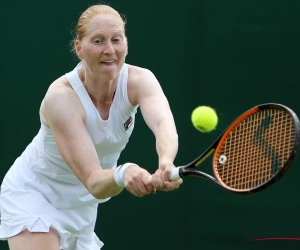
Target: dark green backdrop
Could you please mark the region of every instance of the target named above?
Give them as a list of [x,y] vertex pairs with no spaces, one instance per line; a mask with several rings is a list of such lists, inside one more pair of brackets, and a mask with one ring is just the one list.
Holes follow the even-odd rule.
[[[242,112],[256,104],[275,102],[285,104],[300,114],[299,96],[300,20],[300,0],[294,0],[155,0],[110,0],[109,4],[125,15],[128,21],[127,32],[129,43],[128,63],[148,68],[156,74],[169,100],[177,125],[181,146],[175,164],[183,164],[197,156]],[[258,242],[251,239],[265,237],[300,237],[299,220],[300,161],[300,156],[283,179],[267,190],[253,196],[241,196],[228,193],[207,182],[193,179],[186,180],[180,189],[169,193],[160,193],[142,198],[137,198],[125,191],[117,197],[99,207],[99,215],[96,231],[108,250],[125,249],[142,250],[240,249],[300,249],[300,241]],[[15,159],[32,139],[39,129],[39,105],[50,83],[61,75],[73,69],[78,60],[68,51],[71,32],[81,12],[96,1],[53,0],[49,1],[4,1],[1,7],[1,107],[2,154],[1,177],[5,174]],[[131,161],[136,162],[153,172],[157,166],[154,138],[138,112],[135,130],[128,146],[121,157],[121,161]],[[190,120],[191,111],[198,105],[210,105],[216,109],[220,118],[218,130],[208,134],[201,134],[192,127]],[[0,242],[0,249],[7,249],[7,242]],[[209,161],[202,168],[210,169]]]

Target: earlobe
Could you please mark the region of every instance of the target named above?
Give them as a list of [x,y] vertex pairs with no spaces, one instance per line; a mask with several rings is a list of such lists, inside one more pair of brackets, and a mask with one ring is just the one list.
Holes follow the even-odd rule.
[[78,52],[77,54],[80,59],[83,59],[81,52]]
[[77,40],[75,45],[76,51],[77,56],[81,59],[82,59],[81,46],[78,40]]

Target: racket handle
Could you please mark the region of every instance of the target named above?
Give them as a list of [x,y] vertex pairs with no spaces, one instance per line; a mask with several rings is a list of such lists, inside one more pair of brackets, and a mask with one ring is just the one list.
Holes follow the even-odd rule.
[[181,178],[179,174],[180,167],[175,167],[177,168],[172,169],[172,171],[170,175],[170,180],[177,180]]

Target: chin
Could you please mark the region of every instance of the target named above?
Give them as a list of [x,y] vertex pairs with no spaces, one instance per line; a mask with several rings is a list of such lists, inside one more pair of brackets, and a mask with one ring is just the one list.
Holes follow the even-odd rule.
[[99,73],[103,76],[109,80],[111,80],[117,77],[119,73],[119,70],[111,70],[113,71],[107,70],[101,70]]
[[117,67],[119,66],[115,64],[111,65],[104,65],[104,67],[101,67],[100,72],[103,74],[107,75],[111,75],[112,77],[116,77],[119,73],[121,71],[121,67]]

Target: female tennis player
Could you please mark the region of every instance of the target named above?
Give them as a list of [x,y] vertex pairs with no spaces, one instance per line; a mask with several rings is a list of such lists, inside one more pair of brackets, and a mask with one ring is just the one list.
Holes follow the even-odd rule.
[[[179,187],[183,180],[169,181],[170,172],[174,167],[173,162],[178,148],[178,138],[174,121],[168,102],[155,76],[149,70],[125,63],[128,48],[124,21],[116,10],[106,5],[93,5],[83,12],[78,21],[74,43],[74,50],[80,60],[79,64],[70,72],[60,77],[51,84],[40,106],[41,127],[37,134],[21,155],[16,160],[4,178],[1,188],[1,216],[0,239],[7,240],[11,250],[52,250],[67,249],[88,250],[99,249],[104,245],[94,233],[98,204],[107,201],[110,197],[118,195],[124,187],[135,196],[140,197],[153,193],[157,190],[170,191]],[[156,138],[156,146],[159,162],[158,171],[153,175],[135,163],[127,163],[117,166],[120,154],[125,147],[134,128],[135,115],[139,106],[144,119]]]

